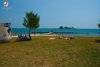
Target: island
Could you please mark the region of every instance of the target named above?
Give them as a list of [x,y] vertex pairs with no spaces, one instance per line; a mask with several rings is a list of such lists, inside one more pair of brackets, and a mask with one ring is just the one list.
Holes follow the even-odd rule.
[[69,27],[67,26],[63,27],[65,26],[60,26],[59,29],[76,29],[73,27]]

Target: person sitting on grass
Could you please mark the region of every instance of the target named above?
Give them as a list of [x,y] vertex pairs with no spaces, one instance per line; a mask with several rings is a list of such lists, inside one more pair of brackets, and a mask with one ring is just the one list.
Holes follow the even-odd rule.
[[58,39],[65,39],[68,40],[73,39],[75,38],[71,36],[71,37],[59,36]]

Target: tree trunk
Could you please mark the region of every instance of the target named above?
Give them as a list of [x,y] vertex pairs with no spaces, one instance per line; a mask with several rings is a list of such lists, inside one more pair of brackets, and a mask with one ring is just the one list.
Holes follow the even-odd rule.
[[34,28],[34,37],[36,33],[36,28]]
[[32,40],[31,35],[31,28],[29,28],[29,39]]

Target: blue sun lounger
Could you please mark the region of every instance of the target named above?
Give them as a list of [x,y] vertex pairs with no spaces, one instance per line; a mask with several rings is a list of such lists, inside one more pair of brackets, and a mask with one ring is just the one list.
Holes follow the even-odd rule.
[[18,37],[20,41],[27,41],[31,39],[26,36],[19,35]]

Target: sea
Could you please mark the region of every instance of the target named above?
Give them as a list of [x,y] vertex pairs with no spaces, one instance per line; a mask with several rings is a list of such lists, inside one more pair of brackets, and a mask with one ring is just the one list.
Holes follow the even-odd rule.
[[[41,35],[45,33],[50,33],[51,32],[56,35],[67,36],[100,36],[100,29],[65,29],[51,28],[38,28],[37,30],[37,34]],[[12,35],[26,34],[28,34],[28,31],[30,31],[26,28],[12,28]],[[33,29],[32,28],[31,33],[33,33]]]

